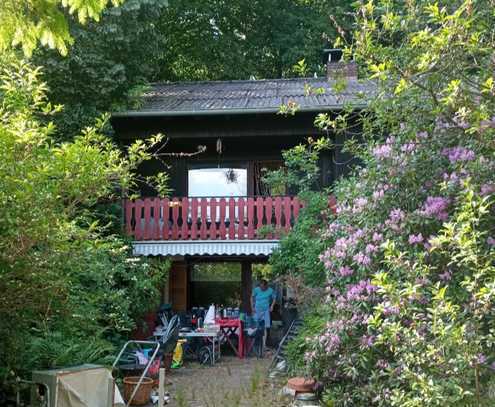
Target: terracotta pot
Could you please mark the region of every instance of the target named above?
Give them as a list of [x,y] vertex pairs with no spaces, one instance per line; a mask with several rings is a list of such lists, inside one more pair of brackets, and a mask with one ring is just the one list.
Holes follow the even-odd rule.
[[295,377],[288,380],[288,387],[297,392],[301,393],[305,393],[312,392],[314,389],[316,383],[314,379],[310,379],[302,377]]
[[[144,405],[149,403],[154,380],[148,377],[144,377],[137,391],[130,404],[133,405]],[[128,402],[135,388],[139,381],[140,377],[138,376],[134,376],[132,377],[125,377],[123,381],[124,385],[124,399]]]

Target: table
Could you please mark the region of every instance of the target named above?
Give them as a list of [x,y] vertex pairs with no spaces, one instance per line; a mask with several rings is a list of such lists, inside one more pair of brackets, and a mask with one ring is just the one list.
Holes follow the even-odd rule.
[[[221,339],[225,338],[235,353],[240,359],[244,358],[244,339],[243,324],[240,319],[218,319],[214,322],[220,327]],[[230,338],[232,334],[238,335],[238,344],[237,349],[232,342]]]
[[219,332],[210,332],[204,331],[200,332],[192,331],[190,332],[179,332],[179,338],[189,339],[196,338],[204,338],[208,340],[212,345],[212,365],[216,364],[216,361],[220,359],[221,354],[220,347],[220,337]]

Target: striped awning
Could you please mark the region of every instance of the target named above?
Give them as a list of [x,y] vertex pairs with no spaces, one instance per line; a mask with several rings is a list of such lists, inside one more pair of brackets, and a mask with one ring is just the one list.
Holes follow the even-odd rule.
[[241,255],[268,256],[279,244],[279,240],[192,240],[188,241],[137,241],[133,242],[133,251],[134,255],[149,256],[156,256],[160,255],[164,256],[207,255]]

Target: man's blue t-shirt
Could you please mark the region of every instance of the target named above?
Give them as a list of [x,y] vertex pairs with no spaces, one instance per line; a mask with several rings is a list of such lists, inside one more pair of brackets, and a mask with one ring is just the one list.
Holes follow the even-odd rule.
[[256,287],[253,291],[252,295],[254,299],[255,306],[255,310],[259,312],[266,311],[270,308],[271,303],[273,302],[274,296],[274,290],[270,287],[263,291],[260,287]]

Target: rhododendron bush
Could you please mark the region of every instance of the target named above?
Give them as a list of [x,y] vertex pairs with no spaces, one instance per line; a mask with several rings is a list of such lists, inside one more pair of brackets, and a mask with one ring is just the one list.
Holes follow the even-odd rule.
[[[302,348],[306,373],[316,377],[325,385],[325,397],[329,405],[360,406],[440,406],[494,405],[495,351],[494,343],[495,267],[495,1],[366,1],[357,6],[356,31],[346,52],[354,55],[366,75],[378,83],[378,95],[360,115],[364,134],[349,144],[349,149],[361,159],[353,174],[336,183],[334,190],[337,200],[337,212],[322,232],[328,239],[328,248],[319,256],[327,274],[326,298],[322,308],[326,317],[325,327],[306,335]],[[335,131],[350,134],[346,124],[356,119],[356,112],[343,114],[337,119],[321,114],[317,122]]]

